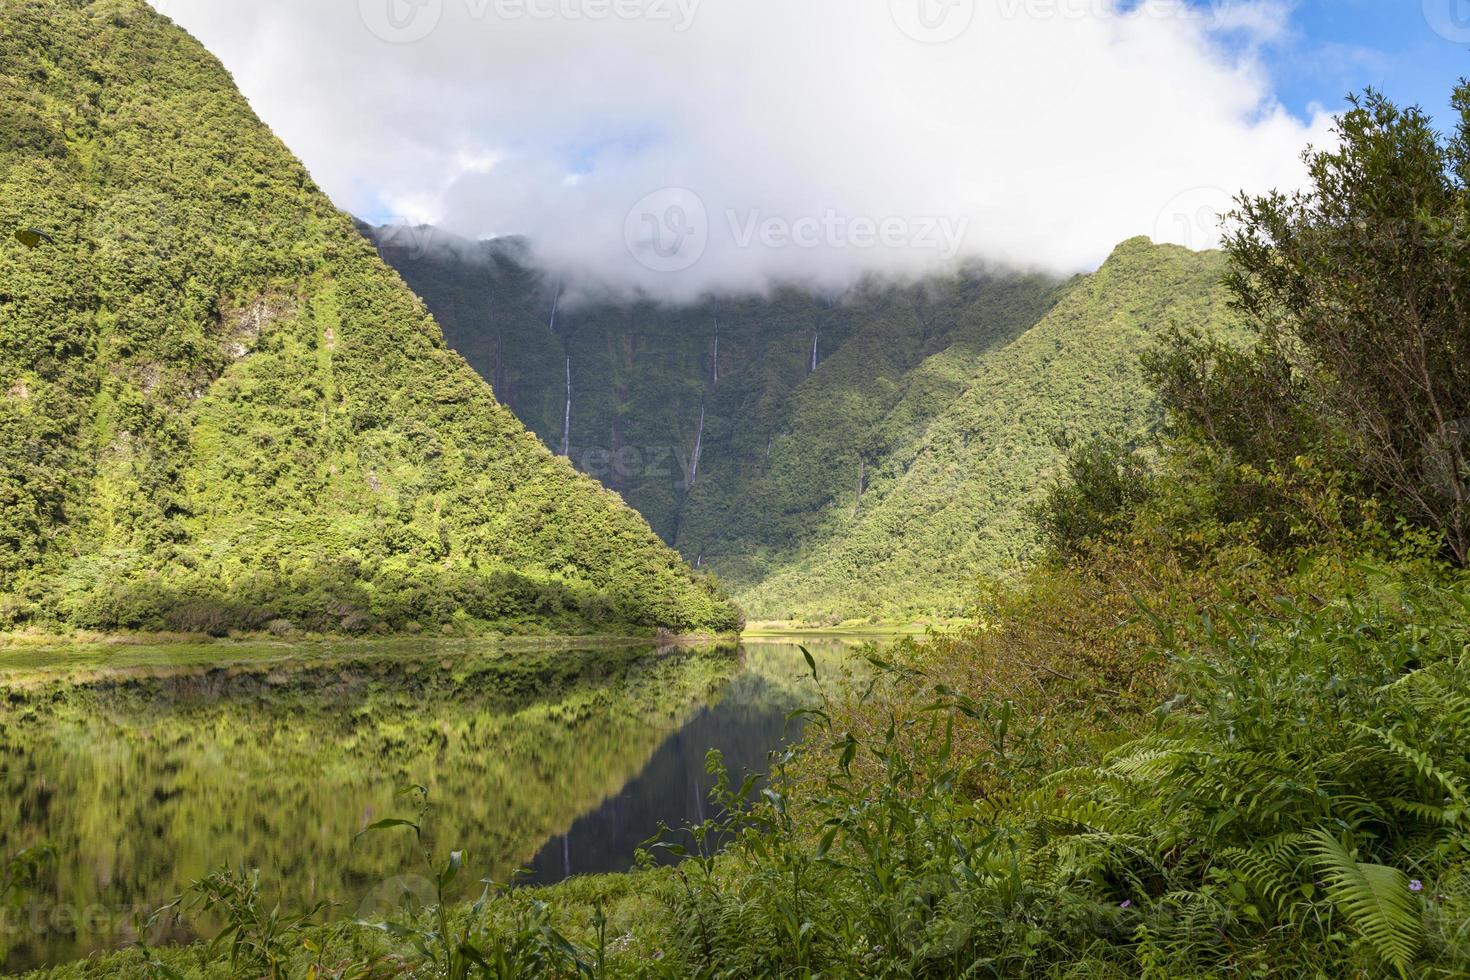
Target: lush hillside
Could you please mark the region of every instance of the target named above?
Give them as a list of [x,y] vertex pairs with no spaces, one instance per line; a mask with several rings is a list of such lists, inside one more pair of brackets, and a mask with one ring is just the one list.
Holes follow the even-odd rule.
[[[1137,361],[1140,353],[1166,326],[1179,323],[1217,334],[1228,329],[1231,317],[1221,279],[1226,267],[1221,253],[1198,253],[1137,239],[1122,243],[1099,271],[1078,281],[1040,322],[1010,343],[987,352],[967,365],[966,385],[937,416],[909,439],[894,438],[871,473],[860,507],[843,500],[823,509],[823,531],[783,555],[780,569],[740,596],[752,614],[764,616],[807,615],[824,608],[846,617],[864,610],[888,614],[932,611],[961,613],[974,601],[976,576],[1010,571],[1036,550],[1032,510],[1061,468],[1060,437],[1087,438],[1109,432],[1141,437],[1157,420],[1154,400]],[[907,420],[907,400],[882,422],[881,432]]]
[[17,0],[0,9],[0,476],[0,612],[6,625],[211,630],[293,625],[323,630],[618,627],[729,628],[736,611],[609,492],[544,450],[447,344],[431,316],[250,110],[214,57],[139,0]]
[[[469,244],[432,230],[378,229],[382,250],[445,325],[446,335],[549,447],[567,445],[573,462],[620,493],[693,563],[715,570],[755,617],[809,618],[961,612],[969,602],[977,574],[1008,569],[1034,549],[1029,509],[1060,463],[1057,433],[1142,432],[1155,420],[1136,357],[1147,339],[1172,321],[1215,330],[1225,321],[1221,257],[1130,240],[1095,274],[1062,284],[1041,276],[976,272],[904,286],[876,283],[830,299],[790,290],[765,298],[712,300],[698,308],[558,302],[559,285],[537,276],[518,241]],[[569,440],[565,424],[568,362],[572,378]]]

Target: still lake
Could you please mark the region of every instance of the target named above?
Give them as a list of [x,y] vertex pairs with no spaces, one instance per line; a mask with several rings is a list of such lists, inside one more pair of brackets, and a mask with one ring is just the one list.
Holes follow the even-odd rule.
[[[817,692],[795,639],[771,638],[680,650],[623,641],[536,649],[483,643],[438,641],[229,648],[224,663],[218,648],[134,648],[108,652],[101,668],[95,651],[70,651],[59,665],[55,654],[0,652],[0,857],[43,843],[56,849],[55,861],[40,890],[14,909],[0,909],[0,966],[13,970],[61,962],[133,942],[135,917],[169,902],[192,880],[222,866],[258,869],[264,890],[288,908],[330,899],[341,917],[381,917],[403,893],[423,888],[421,859],[409,833],[353,836],[376,819],[415,816],[403,788],[420,783],[430,791],[425,839],[440,852],[464,849],[468,881],[553,883],[570,875],[624,871],[661,823],[678,827],[708,816],[707,752],[718,748],[734,776],[765,771],[768,754],[801,734],[791,712],[814,701]],[[853,661],[856,641],[803,637],[824,678],[838,680]],[[181,925],[152,941],[187,941],[195,936]]]

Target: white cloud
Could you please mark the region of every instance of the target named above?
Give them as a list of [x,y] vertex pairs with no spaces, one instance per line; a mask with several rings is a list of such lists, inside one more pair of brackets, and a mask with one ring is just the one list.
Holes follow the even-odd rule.
[[1303,147],[1328,140],[1326,118],[1296,119],[1273,102],[1269,78],[1252,53],[1286,31],[1286,6],[1258,0],[1202,11],[1172,0],[491,0],[161,0],[161,7],[221,57],[252,102],[340,205],[359,214],[434,221],[465,235],[526,234],[552,268],[678,299],[712,289],[759,289],[778,279],[808,280],[833,289],[873,271],[919,272],[945,264],[953,229],[963,229],[960,255],[1067,271],[1095,266],[1120,239],[1142,233],[1202,247],[1213,243],[1208,215],[1237,191],[1298,185]]

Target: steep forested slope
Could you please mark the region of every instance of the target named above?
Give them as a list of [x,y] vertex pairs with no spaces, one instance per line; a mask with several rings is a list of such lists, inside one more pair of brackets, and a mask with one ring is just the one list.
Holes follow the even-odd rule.
[[595,625],[729,627],[735,611],[610,493],[546,451],[451,349],[428,313],[250,110],[214,57],[139,0],[13,0],[0,9],[0,615],[6,623],[223,630],[285,619],[318,629],[455,628],[472,619],[504,628],[584,628]]
[[826,533],[787,554],[779,571],[740,597],[755,615],[811,614],[825,606],[843,615],[869,609],[890,614],[932,611],[962,612],[974,600],[976,576],[1010,571],[1036,549],[1030,510],[1058,472],[1062,455],[1056,436],[1087,437],[1103,433],[1140,434],[1157,418],[1153,397],[1139,366],[1139,355],[1156,332],[1172,323],[1219,334],[1233,319],[1221,280],[1225,267],[1222,253],[1198,253],[1136,239],[1123,243],[1097,272],[1080,280],[1044,319],[1011,343],[980,358],[965,390],[916,438],[890,453],[859,507],[826,511]]
[[[567,446],[574,464],[623,494],[690,561],[717,571],[753,615],[778,618],[958,612],[969,602],[977,574],[1005,570],[1029,553],[1034,537],[1025,513],[1058,464],[1057,432],[1139,431],[1150,422],[1150,398],[1137,367],[1137,352],[1152,331],[1174,320],[1209,329],[1224,320],[1220,257],[1130,240],[1097,273],[1062,284],[1043,276],[975,272],[902,286],[877,282],[832,299],[788,289],[766,298],[714,299],[693,309],[626,303],[563,304],[560,286],[537,275],[519,241],[468,244],[431,229],[378,229],[379,247],[443,321],[447,336],[548,446]],[[567,364],[571,364],[571,428],[566,427]]]
[[[676,309],[649,303],[567,301],[576,290],[536,273],[520,241],[463,242],[436,230],[388,228],[372,232],[382,251],[443,322],[447,338],[494,386],[498,394],[550,446],[624,496],[691,562],[716,569],[728,585],[746,589],[781,569],[797,545],[826,536],[831,513],[852,510],[896,450],[911,443],[970,384],[981,357],[1013,340],[1051,308],[1066,287],[1048,276],[972,271],[910,285],[873,282],[835,298],[787,288],[765,297],[726,297]],[[570,426],[567,422],[568,367],[570,372]]]

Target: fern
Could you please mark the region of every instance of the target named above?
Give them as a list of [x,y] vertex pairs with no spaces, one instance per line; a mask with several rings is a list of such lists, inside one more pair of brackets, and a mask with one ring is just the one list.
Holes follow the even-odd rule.
[[1391,732],[1375,730],[1360,726],[1365,731],[1369,732],[1381,740],[1395,756],[1409,763],[1422,778],[1438,787],[1456,806],[1455,810],[1463,820],[1465,811],[1470,809],[1470,804],[1464,789],[1454,777],[1440,768],[1428,754],[1404,743]]
[[1329,899],[1368,941],[1383,960],[1405,977],[1423,941],[1423,928],[1420,910],[1410,890],[1407,876],[1399,870],[1381,865],[1358,862],[1335,836],[1320,828],[1312,834],[1316,862],[1329,880]]
[[1217,856],[1221,865],[1235,870],[1256,894],[1266,901],[1278,916],[1289,921],[1294,920],[1293,906],[1301,894],[1301,871],[1304,860],[1303,846],[1308,838],[1299,834],[1283,834],[1249,848],[1229,848]]
[[1184,752],[1176,748],[1147,748],[1117,759],[1109,767],[1109,771],[1132,781],[1144,781],[1153,782],[1173,771],[1185,756]]

